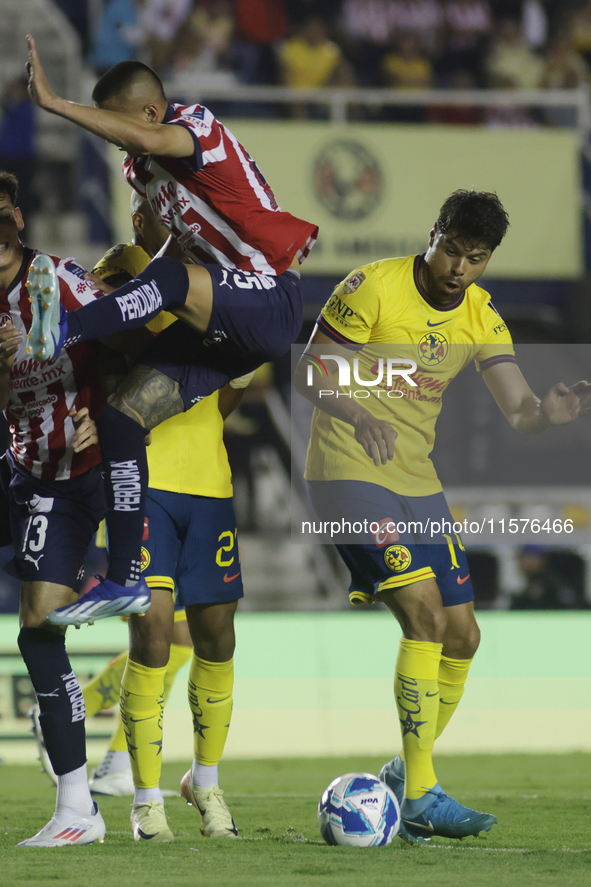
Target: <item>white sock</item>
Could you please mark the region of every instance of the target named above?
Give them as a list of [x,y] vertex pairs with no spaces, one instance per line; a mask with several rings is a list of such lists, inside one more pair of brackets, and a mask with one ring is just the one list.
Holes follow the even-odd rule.
[[196,759],[193,759],[191,770],[191,778],[194,785],[205,788],[214,785],[218,785],[218,765],[205,765],[198,763]]
[[66,774],[58,776],[58,783],[56,805],[56,809],[62,807],[66,807],[79,813],[86,815],[93,812],[94,806],[88,787],[86,765],[83,766]]
[[136,785],[134,793],[134,805],[143,804],[147,803],[151,801],[163,802],[163,797],[159,787],[153,788],[138,788]]
[[103,760],[95,772],[93,776],[100,778],[117,773],[124,772],[130,769],[129,755],[127,751],[119,751],[109,750],[106,754]]

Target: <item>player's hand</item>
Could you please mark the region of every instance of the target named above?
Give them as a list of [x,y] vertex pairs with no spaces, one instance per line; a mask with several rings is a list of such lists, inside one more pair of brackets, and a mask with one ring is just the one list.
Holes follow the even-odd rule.
[[365,409],[354,421],[355,438],[363,447],[366,453],[373,461],[376,466],[383,465],[392,460],[394,455],[394,442],[398,434],[388,422],[378,420]]
[[28,57],[26,68],[28,79],[28,92],[31,99],[35,104],[44,109],[51,110],[52,105],[57,98],[51,89],[44,71],[38,56],[34,39],[31,35],[27,35]]
[[108,294],[113,292],[116,288],[108,284],[95,274],[91,272],[85,272],[84,279],[87,280],[93,284],[95,288],[102,292],[104,294]]
[[77,453],[81,452],[88,447],[94,444],[98,444],[98,437],[97,428],[95,422],[90,418],[88,408],[84,407],[79,410],[71,409],[68,414],[73,420],[75,428],[75,433],[73,443],[73,450]]
[[547,392],[541,402],[541,411],[551,425],[558,425],[567,424],[581,417],[591,414],[591,383],[583,380],[569,387],[560,382]]
[[23,339],[23,333],[15,328],[12,321],[7,321],[0,329],[0,373],[7,373],[12,369],[16,353]]

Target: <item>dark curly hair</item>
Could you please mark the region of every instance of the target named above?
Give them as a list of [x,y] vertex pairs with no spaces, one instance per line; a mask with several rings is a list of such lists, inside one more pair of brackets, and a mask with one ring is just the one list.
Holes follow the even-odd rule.
[[0,171],[0,194],[5,194],[9,197],[10,201],[15,208],[17,205],[17,199],[19,183],[15,175],[7,171]]
[[506,233],[509,223],[508,216],[496,193],[471,191],[461,189],[452,193],[442,205],[437,222],[437,230],[441,233],[451,235],[463,241],[467,248],[485,247],[493,251],[501,242]]

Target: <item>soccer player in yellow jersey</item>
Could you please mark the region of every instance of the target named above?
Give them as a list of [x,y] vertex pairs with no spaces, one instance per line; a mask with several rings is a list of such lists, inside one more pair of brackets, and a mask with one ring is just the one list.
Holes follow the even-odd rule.
[[392,787],[401,803],[402,837],[412,843],[437,835],[458,838],[489,830],[497,820],[493,815],[470,810],[446,795],[437,780],[432,763],[433,743],[448,723],[459,702],[480,635],[473,611],[473,592],[461,537],[442,528],[454,524],[430,457],[443,391],[461,369],[473,360],[510,425],[524,433],[542,432],[550,425],[565,424],[591,412],[591,385],[582,381],[568,388],[560,382],[540,400],[534,395],[517,366],[509,333],[486,292],[475,284],[506,232],[509,220],[496,194],[458,190],[444,202],[424,255],[381,260],[354,271],[336,289],[324,307],[296,374],[296,388],[315,405],[305,473],[313,506],[321,520],[338,520],[342,529],[367,519],[362,536],[343,535],[336,547],[351,573],[351,602],[382,600],[398,620],[403,632],[396,665],[394,691],[402,735],[402,754],[383,767],[380,777]]
[[[174,838],[167,824],[160,785],[163,695],[171,667],[178,669],[186,659],[187,637],[175,627],[174,596],[176,590],[179,609],[184,608],[193,647],[188,689],[194,729],[194,761],[181,783],[181,793],[202,815],[202,834],[213,837],[236,837],[237,831],[218,784],[218,764],[224,747],[232,711],[234,631],[234,614],[243,590],[233,507],[231,473],[222,437],[223,418],[238,405],[247,377],[234,382],[154,429],[148,455],[150,484],[142,546],[142,573],[152,591],[152,603],[144,620],[130,620],[130,652],[121,677],[121,714],[135,785],[131,824],[136,841],[169,842]],[[116,286],[140,272],[166,240],[167,232],[158,224],[147,202],[132,196],[134,242],[112,248],[93,271],[107,283]],[[164,312],[147,326],[156,333],[177,320]],[[100,778],[112,771],[112,758],[109,767],[97,771],[91,788],[100,793]],[[207,465],[207,474],[199,469],[194,453],[199,452],[199,466]]]

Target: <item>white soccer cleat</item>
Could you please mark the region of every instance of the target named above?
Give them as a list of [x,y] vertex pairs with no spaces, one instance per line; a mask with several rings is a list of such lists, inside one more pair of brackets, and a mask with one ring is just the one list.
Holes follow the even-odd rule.
[[19,843],[17,847],[51,847],[90,844],[96,841],[102,844],[107,829],[95,801],[93,813],[86,816],[80,814],[66,807],[56,811],[48,824],[34,836]]
[[134,804],[131,811],[130,824],[136,842],[151,841],[155,843],[174,842],[174,836],[167,823],[163,802],[153,800],[142,804]]
[[122,771],[111,773],[107,773],[101,776],[97,775],[97,769],[93,770],[89,783],[90,792],[94,795],[115,796],[117,797],[134,795],[134,786],[132,770],[129,768]]
[[201,834],[207,837],[219,837],[234,838],[238,836],[238,831],[230,812],[223,798],[223,791],[216,785],[204,788],[198,787],[193,784],[190,769],[181,780],[181,794],[189,804],[199,810],[202,818]]
[[38,751],[38,758],[41,764],[41,769],[48,777],[53,786],[57,788],[58,780],[50,760],[44,741],[39,719],[40,712],[39,705],[35,704],[29,711],[29,716],[31,720],[31,728]]

